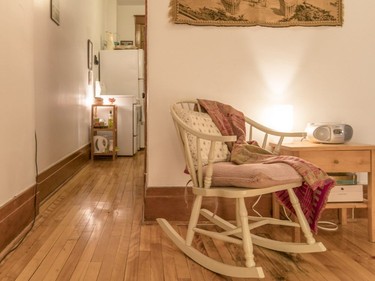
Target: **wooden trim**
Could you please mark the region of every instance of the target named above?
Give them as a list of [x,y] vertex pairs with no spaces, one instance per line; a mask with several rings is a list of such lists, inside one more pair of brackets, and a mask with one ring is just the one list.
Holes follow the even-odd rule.
[[30,225],[34,218],[34,214],[37,215],[39,211],[39,204],[38,193],[36,193],[36,184],[17,196],[0,208],[0,259],[3,250],[10,247],[10,245],[16,244],[19,241],[14,237],[18,237],[25,229],[29,225]]
[[55,165],[37,176],[37,182],[38,190],[40,194],[40,201],[43,202],[51,195],[59,189],[62,185],[64,183],[74,175],[89,161],[90,157],[90,143],[84,147],[70,155]]
[[[170,221],[188,221],[190,214],[194,196],[189,186],[185,192],[185,187],[150,187],[146,189],[145,195],[144,216],[144,221],[147,222],[153,221],[157,218],[164,218]],[[229,220],[235,219],[235,199],[217,198],[217,214],[222,217]],[[261,201],[257,204],[255,209],[264,216],[271,216],[271,210],[272,206],[271,201],[272,198],[270,194],[262,195]],[[216,205],[216,198],[204,198],[202,205],[206,208],[214,212]],[[254,198],[246,198],[246,204],[248,207],[249,215],[255,215],[251,208],[256,201],[258,197]]]
[[135,23],[136,24],[140,24],[145,25],[146,23],[146,18],[145,20],[146,16],[144,15],[134,15]]
[[[194,196],[193,195],[190,187],[185,191],[185,187],[148,187],[145,192],[144,211],[144,223],[155,221],[158,218],[164,218],[170,221],[181,222],[187,222],[189,219]],[[228,220],[235,220],[235,204],[234,199],[218,198],[218,205],[217,214]],[[271,194],[265,194],[261,199],[254,209],[263,216],[272,216],[272,198]],[[321,220],[331,220],[335,221],[338,219],[339,213],[337,209],[328,209],[324,211]],[[215,198],[203,198],[203,206],[211,211],[215,210]],[[252,206],[258,198],[246,198],[246,205],[248,208],[249,215],[256,215],[252,208]],[[355,218],[367,218],[365,210],[355,210]],[[348,217],[351,218],[351,212],[349,212]],[[185,192],[188,194],[185,196]]]
[[6,254],[6,249],[10,249],[17,244],[22,234],[27,232],[29,227],[31,227],[34,217],[34,208],[37,216],[39,209],[40,203],[44,201],[64,184],[68,180],[80,170],[90,159],[90,143],[88,145],[73,153],[52,167],[38,175],[36,179],[37,184],[31,187],[11,200],[0,208],[0,258]]

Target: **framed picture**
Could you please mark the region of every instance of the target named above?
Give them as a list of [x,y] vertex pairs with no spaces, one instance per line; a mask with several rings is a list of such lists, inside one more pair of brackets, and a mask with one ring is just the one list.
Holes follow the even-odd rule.
[[53,21],[58,25],[60,25],[60,12],[59,1],[61,0],[51,0],[50,5],[50,16]]
[[89,70],[92,70],[93,68],[93,44],[91,40],[87,40],[87,66]]
[[120,45],[131,46],[133,45],[133,41],[129,40],[122,40],[121,42],[120,40]]

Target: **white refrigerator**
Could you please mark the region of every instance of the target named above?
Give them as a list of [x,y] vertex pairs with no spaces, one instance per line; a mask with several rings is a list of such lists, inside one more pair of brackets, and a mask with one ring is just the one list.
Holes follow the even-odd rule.
[[118,156],[133,156],[140,148],[144,148],[144,116],[143,112],[144,106],[144,52],[140,49],[130,49],[128,50],[106,50],[100,51],[99,58],[100,63],[99,74],[101,89],[101,96],[105,100],[110,97],[114,97],[116,99],[115,103],[118,107]]

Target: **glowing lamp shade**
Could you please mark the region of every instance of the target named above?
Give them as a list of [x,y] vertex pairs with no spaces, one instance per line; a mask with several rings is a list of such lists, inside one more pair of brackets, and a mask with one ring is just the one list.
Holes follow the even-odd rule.
[[272,105],[272,106],[265,109],[264,114],[264,121],[270,128],[281,131],[292,131],[293,127],[294,120],[293,107],[292,105],[284,104],[280,104],[276,105]]

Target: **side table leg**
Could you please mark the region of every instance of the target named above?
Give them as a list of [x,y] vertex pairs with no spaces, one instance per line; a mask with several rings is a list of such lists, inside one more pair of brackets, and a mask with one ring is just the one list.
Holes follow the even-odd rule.
[[346,208],[343,208],[339,209],[339,217],[341,225],[346,225],[347,223],[347,210]]

